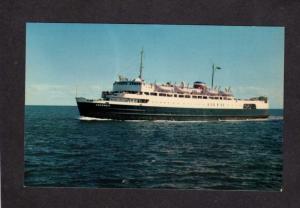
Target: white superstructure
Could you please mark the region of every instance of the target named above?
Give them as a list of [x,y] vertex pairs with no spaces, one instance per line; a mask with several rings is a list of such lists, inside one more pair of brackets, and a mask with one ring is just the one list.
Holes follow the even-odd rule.
[[[203,88],[189,88],[183,85],[179,86],[168,83],[161,85],[153,83],[145,83],[142,79],[124,80],[117,80],[113,85],[113,90],[104,94],[103,98],[117,104],[130,104],[135,105],[135,104],[147,106],[175,107],[182,108],[197,108],[232,109],[245,109],[245,103],[249,108],[254,104],[256,109],[268,109],[269,105],[265,97],[261,97],[249,99],[237,99],[230,92],[214,91],[211,93],[210,89],[207,89],[205,84],[202,82]],[[195,86],[198,83],[194,83]]]

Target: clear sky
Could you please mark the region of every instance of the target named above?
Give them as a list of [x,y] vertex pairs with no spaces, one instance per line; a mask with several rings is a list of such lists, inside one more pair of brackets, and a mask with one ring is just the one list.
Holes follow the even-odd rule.
[[284,41],[284,27],[225,26],[157,25],[115,24],[85,24],[27,23],[26,28],[26,92],[25,105],[76,105],[75,98],[77,87],[77,95],[89,98],[100,98],[102,90],[110,90],[114,81],[119,74],[132,78],[137,78],[139,71],[139,54],[142,47],[144,48],[144,79],[149,82],[163,83],[168,81],[179,83],[183,81],[191,84],[195,81],[203,81],[211,85],[211,69],[213,63],[221,67],[215,74],[215,85],[226,87],[230,86],[235,96],[239,98],[246,98],[263,95],[270,97],[270,108],[283,108]]

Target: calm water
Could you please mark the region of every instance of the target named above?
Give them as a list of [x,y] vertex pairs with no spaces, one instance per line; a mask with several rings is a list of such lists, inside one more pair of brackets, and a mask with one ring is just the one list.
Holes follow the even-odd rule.
[[26,106],[25,118],[25,186],[68,187],[145,188],[177,188],[200,189],[253,190],[270,190],[279,191],[282,183],[282,139],[283,127],[282,110],[271,110],[272,116],[269,120],[249,121],[205,122],[123,121],[113,121],[107,120],[97,121],[79,120],[78,112],[76,107],[58,107]]

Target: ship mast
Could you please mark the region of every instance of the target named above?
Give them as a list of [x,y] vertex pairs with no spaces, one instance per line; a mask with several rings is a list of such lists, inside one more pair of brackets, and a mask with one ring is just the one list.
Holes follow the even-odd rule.
[[142,47],[141,53],[139,54],[141,54],[140,61],[139,77],[142,81],[142,77],[143,63],[143,56],[144,52]]
[[214,64],[212,66],[212,76],[211,89],[213,89],[214,73],[215,69]]
[[211,89],[213,89],[214,82],[214,78],[215,70],[219,70],[222,68],[218,66],[215,66],[213,63],[212,68],[212,78]]

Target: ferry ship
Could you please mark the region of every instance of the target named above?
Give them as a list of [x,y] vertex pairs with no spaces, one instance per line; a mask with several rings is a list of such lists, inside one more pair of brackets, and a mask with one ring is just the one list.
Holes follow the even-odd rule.
[[104,119],[125,120],[190,120],[194,121],[201,120],[232,120],[255,119],[267,118],[269,115],[268,113],[269,105],[267,97],[263,96],[255,97],[247,99],[236,99],[229,88],[223,90],[214,86],[213,82],[215,71],[221,68],[212,65],[212,82],[210,88],[204,82],[194,81],[193,86],[189,86],[184,83],[176,84],[168,82],[164,84],[148,83],[142,78],[143,66],[143,49],[140,55],[140,65],[138,78],[131,79],[121,76],[114,82],[112,91],[103,91],[100,99],[89,99],[82,97],[76,97],[77,106],[79,110],[80,116]]

